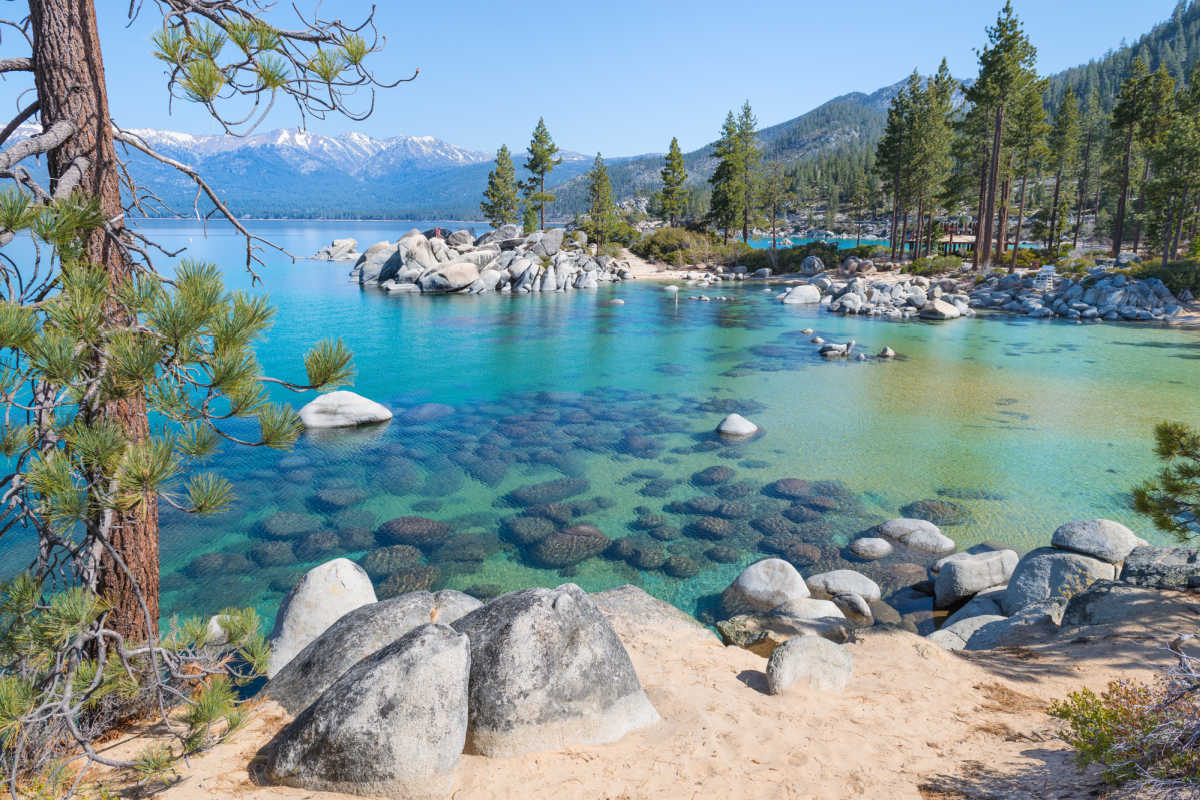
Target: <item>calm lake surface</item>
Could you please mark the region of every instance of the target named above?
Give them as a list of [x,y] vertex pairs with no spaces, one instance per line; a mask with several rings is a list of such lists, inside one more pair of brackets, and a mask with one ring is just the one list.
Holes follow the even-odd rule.
[[[808,573],[849,566],[873,575],[887,590],[913,582],[912,553],[867,565],[845,560],[846,541],[917,500],[941,500],[960,523],[942,526],[962,547],[989,540],[1027,549],[1046,543],[1062,521],[1100,516],[1120,520],[1151,541],[1164,539],[1128,509],[1128,490],[1155,472],[1151,429],[1164,418],[1200,425],[1200,336],[1171,329],[991,318],[939,324],[877,322],[781,304],[759,284],[717,289],[733,302],[674,302],[658,283],[632,283],[592,292],[524,296],[394,297],[347,282],[348,265],[269,257],[263,284],[279,314],[259,353],[268,375],[302,381],[302,352],[317,339],[340,335],[355,352],[355,391],[390,406],[398,416],[383,428],[306,434],[291,453],[232,447],[206,465],[233,481],[240,495],[231,512],[206,519],[162,512],[163,615],[211,613],[230,605],[255,605],[269,620],[294,579],[313,564],[341,555],[361,560],[384,543],[418,544],[372,557],[375,582],[391,591],[450,587],[482,594],[572,580],[590,592],[629,582],[700,616],[742,567],[770,552],[783,552]],[[432,223],[341,222],[254,222],[254,229],[304,257],[335,237],[355,236],[362,247]],[[188,245],[188,256],[220,264],[231,287],[249,288],[241,242],[225,229],[156,221],[142,226],[169,247]],[[893,362],[824,363],[800,330],[809,327],[833,342],[854,338],[870,353],[888,344],[902,356]],[[596,548],[589,535],[532,541],[546,532],[585,522],[627,543],[563,569],[550,566]],[[716,441],[712,429],[730,410],[742,412],[764,430],[758,438],[733,446]],[[781,497],[769,484],[781,478],[804,479],[802,496]],[[413,515],[447,525],[411,522],[376,533],[385,521]],[[3,559],[14,565],[20,555],[10,540]],[[518,503],[554,503],[522,514]],[[514,490],[549,481],[558,483],[513,495]]]

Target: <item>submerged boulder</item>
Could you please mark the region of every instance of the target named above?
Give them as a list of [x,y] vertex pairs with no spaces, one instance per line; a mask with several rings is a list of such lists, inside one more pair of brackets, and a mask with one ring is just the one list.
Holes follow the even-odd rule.
[[455,622],[453,628],[470,638],[471,668],[469,695],[470,717],[467,740],[469,752],[490,756],[504,756],[616,741],[629,732],[656,723],[660,718],[644,693],[627,652],[605,618],[583,591],[571,583],[554,589],[534,588],[503,595]]
[[392,412],[382,405],[350,391],[338,390],[321,395],[304,406],[299,413],[300,418],[306,428],[325,428],[348,427],[385,422],[392,418]]
[[278,609],[273,630],[268,640],[271,651],[267,672],[268,677],[273,677],[304,648],[324,632],[345,614],[361,606],[377,602],[375,592],[367,573],[359,566],[344,558],[338,558],[315,567],[308,571],[292,589]]
[[731,413],[725,417],[717,427],[716,432],[723,436],[733,438],[740,438],[752,436],[758,432],[758,426],[748,420],[744,417],[736,413]]
[[471,658],[468,638],[443,624],[424,624],[353,666],[277,736],[266,760],[266,778],[276,783],[313,790],[405,798],[445,797],[452,791],[468,728],[468,692]]

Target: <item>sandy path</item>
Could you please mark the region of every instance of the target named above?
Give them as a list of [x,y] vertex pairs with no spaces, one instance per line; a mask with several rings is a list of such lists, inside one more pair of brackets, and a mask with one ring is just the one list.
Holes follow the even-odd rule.
[[[1200,617],[1200,595],[1163,593],[1162,600],[1122,626],[1080,630],[1082,635],[1045,645],[962,656],[946,652],[909,633],[874,628],[851,646],[856,674],[843,695],[814,694],[804,690],[776,698],[764,694],[765,660],[747,651],[722,647],[711,634],[675,617],[611,617],[663,722],[613,744],[505,759],[464,756],[454,799],[473,800],[488,798],[778,798],[1089,798],[1100,786],[1094,774],[1079,774],[1044,710],[1047,703],[1083,685],[1099,689],[1116,677],[1148,678],[1152,667],[1169,661],[1161,646],[1181,630],[1195,631]],[[340,795],[258,785],[252,775],[256,755],[288,718],[278,706],[261,705],[252,723],[228,742],[194,760],[177,785],[161,794],[170,800],[209,798],[334,798]],[[117,752],[133,748],[127,741],[112,748]]]

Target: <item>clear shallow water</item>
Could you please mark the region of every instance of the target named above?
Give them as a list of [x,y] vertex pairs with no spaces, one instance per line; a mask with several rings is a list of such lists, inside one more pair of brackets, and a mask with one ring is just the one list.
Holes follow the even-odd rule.
[[[1128,509],[1126,492],[1157,469],[1150,446],[1153,424],[1170,417],[1199,425],[1200,336],[1168,329],[995,318],[942,324],[902,324],[838,316],[780,303],[758,286],[721,289],[733,303],[673,302],[657,283],[628,284],[595,292],[509,297],[390,297],[346,282],[349,265],[273,258],[261,275],[279,316],[259,355],[269,375],[302,378],[301,354],[315,339],[340,335],[354,351],[358,373],[353,390],[393,407],[398,417],[382,428],[305,435],[292,453],[230,448],[208,465],[233,480],[241,497],[228,514],[198,519],[163,510],[163,615],[209,613],[229,605],[254,604],[269,618],[296,577],[314,564],[340,554],[359,559],[380,545],[371,532],[390,519],[415,514],[450,526],[409,527],[399,535],[424,551],[404,551],[375,580],[397,590],[428,585],[488,592],[572,580],[591,591],[630,581],[689,611],[702,612],[743,565],[782,549],[808,572],[853,565],[893,588],[912,582],[911,553],[866,566],[843,559],[847,539],[916,500],[949,499],[969,518],[942,529],[965,547],[989,539],[1026,549],[1046,543],[1057,524],[1073,518],[1104,516],[1124,522],[1152,541],[1162,538]],[[514,545],[512,491],[562,477],[587,482],[560,504],[537,512],[599,527],[609,538],[631,537],[623,550],[563,569],[546,568],[544,559],[587,544],[585,536],[552,546]],[[263,222],[255,227],[301,256],[338,236],[355,235],[363,246],[404,233],[413,223]],[[231,287],[247,287],[239,240],[216,230],[203,240],[197,226],[153,222],[158,239],[224,266]],[[823,363],[800,330],[808,326],[829,340],[856,339],[871,353],[888,344],[903,356],[894,362]],[[762,436],[734,447],[718,442],[710,431],[731,409],[740,411],[764,428]],[[762,490],[780,477],[813,481],[796,503]],[[724,487],[691,485],[693,474],[718,464],[734,470]],[[717,497],[735,505],[712,511],[696,497]],[[669,556],[679,578],[653,567]]]

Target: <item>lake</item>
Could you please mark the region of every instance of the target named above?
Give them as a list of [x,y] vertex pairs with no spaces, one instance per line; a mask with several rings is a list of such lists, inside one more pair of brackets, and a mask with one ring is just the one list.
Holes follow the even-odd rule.
[[[963,547],[990,540],[1026,549],[1046,543],[1059,523],[1098,516],[1119,520],[1150,540],[1166,541],[1128,508],[1128,490],[1155,472],[1151,430],[1163,418],[1199,424],[1200,339],[1193,333],[1154,327],[1078,324],[999,317],[934,323],[892,323],[782,305],[757,282],[705,291],[732,296],[731,302],[675,302],[656,282],[629,283],[596,291],[524,296],[391,296],[347,282],[348,265],[268,256],[261,277],[279,316],[258,351],[269,376],[302,380],[301,354],[317,339],[340,335],[355,353],[355,391],[390,406],[398,416],[383,428],[307,433],[291,453],[229,447],[207,465],[234,481],[240,497],[228,514],[199,518],[162,510],[163,614],[208,614],[230,605],[255,605],[268,619],[302,571],[335,555],[363,559],[382,544],[415,543],[370,557],[376,583],[392,590],[451,587],[486,595],[519,587],[574,581],[590,591],[630,582],[700,616],[741,568],[768,553],[786,553],[806,574],[838,567],[861,569],[890,590],[913,582],[912,553],[865,565],[846,560],[847,541],[915,501],[938,500],[949,522],[942,529]],[[304,257],[335,237],[355,236],[362,247],[432,222],[253,222],[253,229]],[[187,256],[220,264],[231,287],[249,288],[240,241],[225,228],[151,221],[141,227],[168,247],[187,245]],[[830,341],[857,340],[868,353],[889,345],[901,355],[895,361],[824,363],[802,329],[810,327]],[[741,444],[721,443],[711,431],[732,410],[760,425],[762,435]],[[555,532],[584,523],[624,543],[570,565],[605,544],[589,528],[574,536]],[[783,477],[806,480],[800,497],[784,497],[772,484]],[[13,566],[21,549],[9,538],[5,560]]]

